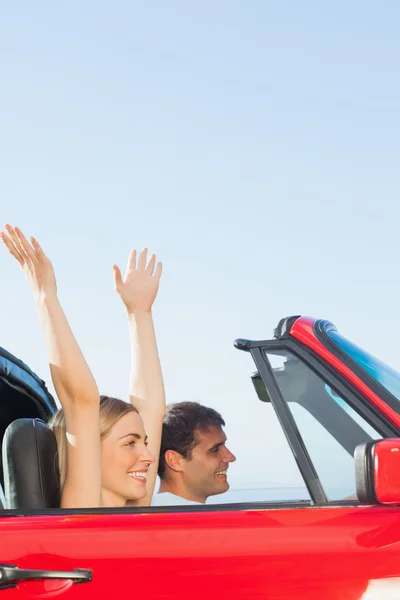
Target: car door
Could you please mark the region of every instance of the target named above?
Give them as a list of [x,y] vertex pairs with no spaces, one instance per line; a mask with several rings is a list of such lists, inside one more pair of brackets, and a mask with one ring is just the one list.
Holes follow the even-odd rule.
[[[70,599],[119,598],[128,596],[152,599],[184,600],[188,598],[275,599],[361,599],[372,585],[390,583],[399,598],[400,556],[400,513],[398,509],[348,506],[316,507],[288,505],[194,508],[164,513],[155,508],[139,512],[109,513],[60,513],[56,515],[5,516],[0,519],[1,562],[24,569],[44,571],[38,581],[21,580],[16,587],[4,588],[0,578],[0,598],[9,599],[62,597]],[[75,576],[91,571],[91,579],[79,584],[68,577],[76,568]],[[65,574],[66,579],[48,579],[53,571],[58,578]]]
[[335,599],[400,598],[400,511],[397,507],[361,506],[351,497],[354,492],[352,446],[364,439],[393,435],[390,426],[341,383],[332,373],[304,358],[297,348],[274,344],[254,346],[251,351],[259,373],[255,378],[260,399],[272,402],[311,497],[310,501],[240,504],[138,509],[64,510],[22,515],[5,510],[0,518],[0,598],[119,598],[128,594],[152,600],[215,599]]

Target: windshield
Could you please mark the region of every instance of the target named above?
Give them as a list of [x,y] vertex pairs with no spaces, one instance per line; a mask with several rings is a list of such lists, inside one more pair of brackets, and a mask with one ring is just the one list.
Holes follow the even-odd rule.
[[399,373],[357,346],[339,334],[336,330],[332,329],[325,332],[331,340],[346,354],[378,382],[388,390],[396,399],[400,401],[400,373]]

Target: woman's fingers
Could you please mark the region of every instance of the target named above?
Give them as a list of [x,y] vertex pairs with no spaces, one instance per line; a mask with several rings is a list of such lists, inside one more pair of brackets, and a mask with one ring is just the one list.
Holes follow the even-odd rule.
[[19,254],[21,255],[24,260],[26,260],[26,258],[20,243],[16,234],[13,227],[6,223],[5,228],[8,234],[10,240]]
[[21,246],[26,256],[33,262],[36,258],[35,252],[23,233],[22,232],[19,228],[15,227],[14,231]]
[[150,259],[146,269],[146,273],[147,272],[151,275],[153,275],[154,270],[156,261],[156,255],[153,254]]
[[118,291],[123,282],[121,272],[118,266],[114,264],[113,267],[114,275],[115,289]]
[[37,258],[40,260],[44,259],[46,255],[45,254],[37,240],[33,237],[31,237],[30,240],[35,252]]
[[13,227],[8,224],[4,226],[9,236],[5,234],[1,235],[3,241],[12,255],[16,258],[21,265],[37,260],[44,260],[46,257],[40,245],[35,238],[30,237],[31,245],[18,227]]
[[[31,259],[28,253],[26,252],[21,240],[20,236],[23,235],[17,228],[10,226],[8,223],[5,227],[11,241],[15,247],[26,263],[30,263]],[[21,234],[18,236],[18,232]]]
[[21,255],[17,249],[15,245],[5,233],[1,232],[0,233],[0,237],[6,247],[12,256],[18,261],[22,268],[24,266],[25,262],[24,258]]
[[136,268],[136,259],[137,255],[136,250],[132,250],[129,255],[128,260],[126,274],[130,271],[134,271]]
[[146,266],[147,258],[147,248],[143,248],[141,252],[139,257],[138,264],[138,270],[145,270]]
[[113,265],[116,287],[126,284],[130,281],[138,281],[139,273],[141,273],[139,281],[144,281],[141,279],[144,273],[147,279],[148,276],[159,279],[162,272],[162,267],[161,263],[157,263],[157,258],[155,254],[152,254],[147,265],[148,248],[143,248],[140,253],[138,258],[137,255],[137,251],[133,249],[130,253],[124,278],[122,278],[120,270],[116,265]]
[[162,274],[162,263],[160,262],[158,262],[154,275],[154,277],[158,280],[159,280]]

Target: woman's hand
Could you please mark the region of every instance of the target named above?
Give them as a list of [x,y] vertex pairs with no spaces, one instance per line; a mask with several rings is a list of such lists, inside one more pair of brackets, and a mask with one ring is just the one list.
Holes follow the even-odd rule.
[[7,235],[0,231],[0,238],[14,258],[18,261],[24,272],[25,276],[29,283],[36,299],[46,296],[57,296],[57,291],[56,280],[52,264],[48,257],[45,255],[38,242],[31,236],[31,245],[24,235],[17,227],[6,226]]
[[162,265],[159,261],[156,266],[156,256],[152,255],[147,265],[147,249],[143,249],[140,254],[138,261],[136,266],[136,250],[133,250],[130,254],[124,280],[122,277],[120,269],[113,264],[115,284],[115,288],[130,314],[140,311],[145,312],[151,312],[151,309],[157,295],[162,269]]

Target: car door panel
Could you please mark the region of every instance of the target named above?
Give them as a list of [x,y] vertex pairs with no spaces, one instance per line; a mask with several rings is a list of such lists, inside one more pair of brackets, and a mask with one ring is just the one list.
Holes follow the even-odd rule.
[[128,594],[148,600],[219,599],[286,599],[295,597],[300,600],[340,599],[359,600],[368,587],[369,581],[400,577],[400,510],[375,507],[319,507],[281,508],[251,510],[190,510],[178,513],[148,513],[102,514],[6,517],[0,519],[0,562],[14,564],[21,568],[58,570],[91,569],[94,575],[91,582],[77,585],[68,580],[21,582],[18,587],[0,591],[0,600],[59,596],[66,599],[120,598]]

